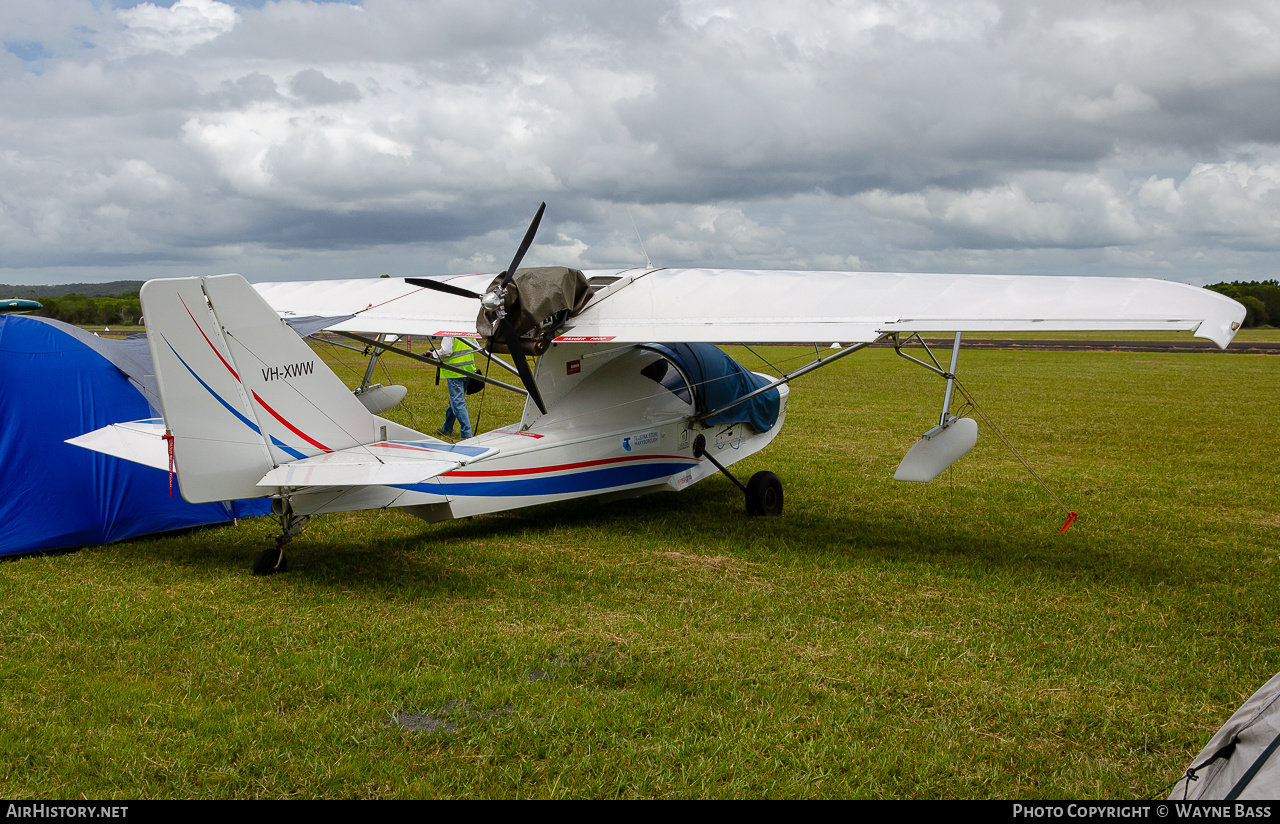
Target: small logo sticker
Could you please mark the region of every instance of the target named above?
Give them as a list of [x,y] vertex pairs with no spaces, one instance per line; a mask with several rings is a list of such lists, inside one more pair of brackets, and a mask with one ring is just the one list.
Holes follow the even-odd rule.
[[624,437],[621,440],[622,449],[626,452],[635,452],[648,450],[656,448],[659,444],[660,440],[660,433],[656,430]]
[[575,359],[566,363],[566,375],[573,375],[581,373],[581,359]]

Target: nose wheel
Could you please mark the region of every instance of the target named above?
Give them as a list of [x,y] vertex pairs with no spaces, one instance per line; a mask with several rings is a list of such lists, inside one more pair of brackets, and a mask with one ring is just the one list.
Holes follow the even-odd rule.
[[781,515],[783,506],[783,491],[781,482],[777,475],[771,472],[763,471],[755,473],[745,485],[731,473],[716,458],[706,451],[706,440],[704,435],[700,434],[694,439],[693,454],[696,459],[704,457],[744,492],[747,513],[752,516],[769,515]]
[[783,490],[781,482],[776,474],[766,471],[756,472],[750,479],[745,490],[747,512],[751,515],[763,515],[776,516],[782,514],[783,504]]

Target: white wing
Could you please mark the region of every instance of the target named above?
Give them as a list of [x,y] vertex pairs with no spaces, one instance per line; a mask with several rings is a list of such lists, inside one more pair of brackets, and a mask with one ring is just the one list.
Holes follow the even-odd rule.
[[1239,303],[1207,290],[1168,281],[1125,278],[720,270],[659,270],[610,290],[571,321],[572,328],[562,335],[608,338],[618,341],[749,342],[774,343],[871,341],[888,332],[1120,330],[1187,330],[1226,346],[1245,315]]
[[[435,336],[475,336],[476,318],[480,307],[477,300],[450,295],[410,285],[400,278],[281,282],[253,284],[255,288],[273,309],[286,318],[311,316],[337,317],[355,314],[354,318],[327,328],[332,330],[372,334],[426,335]],[[481,294],[493,279],[493,275],[469,275],[442,279],[452,284]]]
[[[684,269],[587,271],[593,282],[610,282],[560,333],[561,340],[710,342],[818,343],[870,341],[890,332],[1191,330],[1225,348],[1246,315],[1242,305],[1209,290],[1169,281],[1133,278]],[[420,289],[389,279],[258,284],[259,293],[280,313],[357,316],[332,328],[336,330],[431,335],[474,332],[477,301]],[[489,274],[450,278],[448,282],[479,292],[493,279]]]

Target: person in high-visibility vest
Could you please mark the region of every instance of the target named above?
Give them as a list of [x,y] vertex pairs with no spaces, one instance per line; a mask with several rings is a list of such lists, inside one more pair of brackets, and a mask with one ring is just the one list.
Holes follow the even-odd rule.
[[[466,393],[469,376],[450,370],[443,370],[447,381],[449,401],[443,425],[437,430],[437,434],[447,437],[453,437],[454,421],[459,422],[461,439],[472,438],[472,429],[466,404]],[[455,340],[451,337],[444,337],[437,355],[442,363],[469,371],[475,372],[473,350],[464,344],[459,344],[455,353]]]

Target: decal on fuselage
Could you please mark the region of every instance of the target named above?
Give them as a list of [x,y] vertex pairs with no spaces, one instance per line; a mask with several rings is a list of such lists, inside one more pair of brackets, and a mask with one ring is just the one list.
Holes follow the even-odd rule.
[[660,443],[660,433],[656,430],[652,430],[648,432],[624,436],[621,441],[622,449],[626,452],[637,452],[657,448]]
[[312,374],[314,369],[314,360],[301,363],[285,364],[281,366],[269,367],[261,369],[263,380],[268,381],[292,378]]
[[738,449],[746,438],[741,425],[735,424],[718,432],[715,437],[715,446],[718,450],[726,448]]

